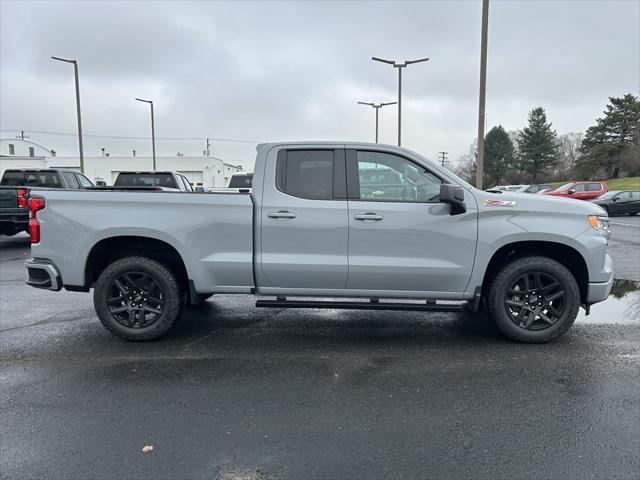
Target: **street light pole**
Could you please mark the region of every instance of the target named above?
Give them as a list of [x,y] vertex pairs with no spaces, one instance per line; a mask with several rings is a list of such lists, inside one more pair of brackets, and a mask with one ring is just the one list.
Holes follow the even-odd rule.
[[155,137],[154,114],[153,101],[139,98],[135,98],[135,100],[146,103],[150,104],[151,112],[151,123],[152,143],[152,147],[153,169],[155,172],[156,168],[156,160]]
[[375,110],[375,143],[378,143],[378,136],[379,116],[379,112],[380,108],[386,106],[395,104],[398,102],[391,102],[375,104],[376,103],[358,101],[357,103],[363,105],[372,106]]
[[429,60],[429,58],[424,58],[413,60],[409,60],[402,62],[398,62],[394,60],[390,60],[377,57],[372,57],[372,60],[380,62],[389,64],[398,69],[398,102],[397,100],[398,108],[398,146],[401,146],[401,124],[402,120],[401,116],[402,108],[402,69],[407,67],[409,65],[415,63],[424,62]]
[[77,123],[79,146],[80,168],[81,172],[84,173],[83,137],[82,134],[81,111],[80,100],[79,85],[78,64],[76,60],[67,59],[59,57],[52,56],[51,58],[55,60],[73,64],[74,66],[75,88],[76,101]]
[[479,94],[479,106],[477,152],[477,157],[476,168],[477,172],[476,179],[476,187],[481,190],[483,186],[484,154],[484,141],[485,119],[486,80],[487,56],[488,20],[489,0],[483,0],[482,9],[481,49],[480,81]]

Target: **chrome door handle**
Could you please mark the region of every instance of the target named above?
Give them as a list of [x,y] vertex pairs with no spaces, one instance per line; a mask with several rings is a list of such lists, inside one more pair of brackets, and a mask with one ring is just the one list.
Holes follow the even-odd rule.
[[275,212],[268,212],[267,215],[270,218],[287,218],[291,219],[296,217],[297,216],[295,213],[288,211],[279,211]]
[[383,215],[372,213],[367,213],[365,214],[358,214],[354,215],[354,219],[359,220],[365,221],[368,220],[379,221],[383,219]]

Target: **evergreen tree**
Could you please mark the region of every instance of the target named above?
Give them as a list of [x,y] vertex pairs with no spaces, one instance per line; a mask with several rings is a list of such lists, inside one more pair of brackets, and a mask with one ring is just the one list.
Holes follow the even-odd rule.
[[508,134],[500,125],[491,129],[487,134],[485,138],[484,149],[484,172],[487,180],[486,185],[491,186],[500,184],[505,174],[509,172],[513,167],[514,159],[514,146]]
[[551,127],[551,123],[548,123],[544,109],[538,106],[529,112],[528,121],[528,126],[523,129],[518,142],[519,158],[518,158],[520,170],[532,176],[532,182],[536,181],[537,177],[541,174],[547,173],[557,163],[557,155],[558,145],[556,132]]
[[634,152],[638,152],[640,121],[640,100],[631,94],[627,94],[623,97],[609,97],[610,102],[604,112],[604,117],[596,119],[596,125],[589,127],[582,141],[580,148],[580,153],[576,167],[583,176],[593,178],[601,176],[617,178],[625,162],[629,163],[629,158],[634,156]]

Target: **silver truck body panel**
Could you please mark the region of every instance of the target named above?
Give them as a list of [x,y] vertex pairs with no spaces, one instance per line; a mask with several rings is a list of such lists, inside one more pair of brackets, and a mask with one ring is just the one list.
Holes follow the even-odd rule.
[[170,244],[182,257],[189,276],[193,281],[199,293],[221,292],[236,293],[249,293],[253,287],[252,202],[248,195],[226,195],[168,192],[122,192],[33,190],[32,195],[45,197],[46,208],[38,213],[42,241],[32,246],[32,257],[49,259],[57,266],[65,285],[80,286],[84,284],[86,261],[92,248],[101,240],[122,236],[134,236],[152,238]]

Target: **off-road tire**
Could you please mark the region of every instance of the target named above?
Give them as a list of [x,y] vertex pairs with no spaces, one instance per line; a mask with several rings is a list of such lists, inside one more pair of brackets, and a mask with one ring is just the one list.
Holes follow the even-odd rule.
[[[146,257],[136,256],[130,256],[114,261],[103,270],[96,283],[94,291],[94,306],[101,323],[113,334],[130,341],[148,341],[162,337],[171,327],[182,312],[184,293],[179,286],[175,276],[168,268],[159,262]],[[161,286],[164,296],[164,304],[162,313],[155,322],[148,326],[140,328],[130,328],[121,324],[112,316],[107,303],[110,288],[115,279],[128,272],[143,272],[153,278]]]
[[[487,305],[489,314],[500,331],[509,338],[516,341],[530,343],[543,343],[551,341],[564,334],[571,327],[575,320],[580,306],[580,291],[576,280],[572,273],[564,266],[551,258],[540,256],[528,256],[517,259],[503,267],[497,274],[491,284],[487,297]],[[551,275],[559,282],[561,287],[565,291],[566,304],[561,316],[551,325],[545,329],[533,331],[525,329],[514,322],[507,311],[505,302],[507,293],[516,279],[528,272],[540,272]]]

